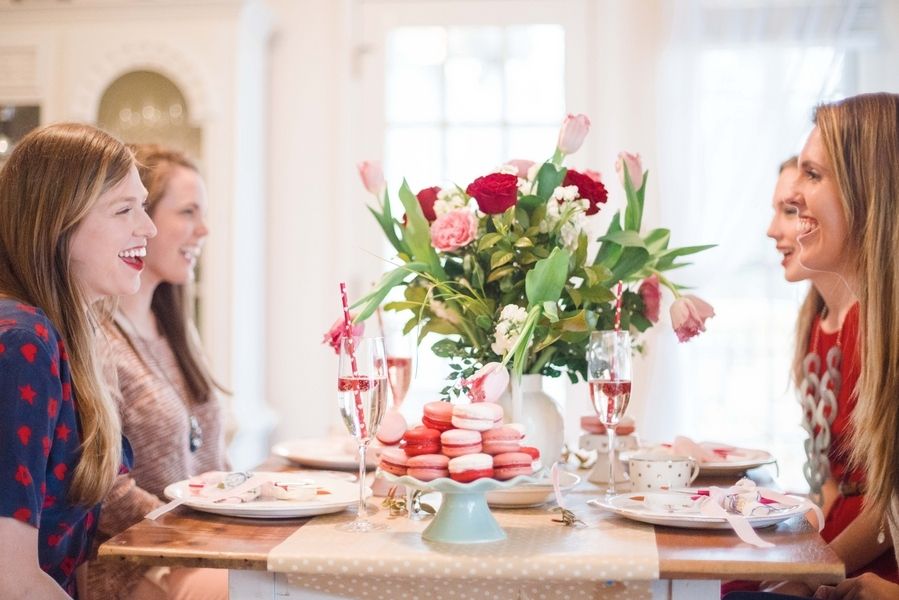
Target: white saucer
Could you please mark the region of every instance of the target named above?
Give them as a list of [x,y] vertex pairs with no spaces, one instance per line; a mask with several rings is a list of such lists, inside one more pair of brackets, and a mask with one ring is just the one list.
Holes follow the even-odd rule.
[[[322,437],[287,441],[274,445],[271,450],[273,454],[287,459],[296,464],[323,469],[352,470],[359,469],[358,456],[351,448],[351,437]],[[378,462],[379,446],[371,445],[366,454],[366,464],[369,469],[376,467]]]
[[[487,492],[486,499],[489,506],[496,508],[527,508],[540,506],[554,499],[552,481],[546,477],[535,483],[527,483],[504,489],[499,489]],[[560,488],[563,492],[572,489],[581,481],[580,476],[560,469]]]

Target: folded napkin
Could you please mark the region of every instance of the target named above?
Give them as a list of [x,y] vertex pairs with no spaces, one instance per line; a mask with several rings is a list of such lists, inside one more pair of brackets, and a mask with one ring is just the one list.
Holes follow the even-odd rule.
[[676,455],[682,455],[689,456],[700,463],[709,462],[719,462],[727,458],[728,454],[735,448],[721,445],[715,448],[709,448],[702,445],[685,436],[676,436],[671,446],[672,453]]

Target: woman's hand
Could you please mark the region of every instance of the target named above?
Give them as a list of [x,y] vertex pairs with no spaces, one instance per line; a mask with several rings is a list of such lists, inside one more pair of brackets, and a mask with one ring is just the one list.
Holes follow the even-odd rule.
[[899,585],[890,582],[872,573],[865,573],[857,577],[845,580],[836,586],[820,586],[813,598],[823,600],[894,600],[899,598]]

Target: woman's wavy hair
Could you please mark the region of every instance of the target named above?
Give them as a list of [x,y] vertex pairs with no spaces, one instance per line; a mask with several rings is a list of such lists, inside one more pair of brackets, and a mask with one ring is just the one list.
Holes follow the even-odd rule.
[[100,359],[97,354],[96,333],[103,308],[102,303],[92,303],[72,273],[70,248],[73,235],[101,195],[124,180],[135,163],[131,151],[116,138],[91,126],[72,123],[62,123],[38,128],[25,136],[17,145],[0,171],[0,293],[40,308],[59,331],[68,354],[82,440],[81,455],[67,496],[73,503],[87,505],[97,504],[110,488],[120,468],[122,441],[119,415],[106,384]]

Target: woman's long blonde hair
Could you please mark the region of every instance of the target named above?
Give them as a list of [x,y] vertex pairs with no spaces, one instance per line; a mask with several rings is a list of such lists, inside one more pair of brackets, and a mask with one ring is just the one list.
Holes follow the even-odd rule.
[[899,259],[899,104],[899,94],[878,93],[861,95],[818,107],[814,118],[838,184],[849,231],[846,253],[857,258],[858,294],[861,310],[860,326],[862,361],[858,402],[853,414],[853,464],[867,470],[866,507],[879,513],[889,512],[890,498],[899,497]]
[[77,504],[92,505],[98,503],[110,488],[121,465],[121,428],[117,409],[104,382],[95,343],[98,307],[91,305],[71,271],[70,245],[73,234],[100,196],[123,180],[134,163],[131,152],[115,138],[93,127],[79,124],[57,124],[36,129],[24,137],[13,150],[0,173],[0,293],[39,307],[60,332],[69,360],[82,440],[80,457],[68,494],[69,501]]

